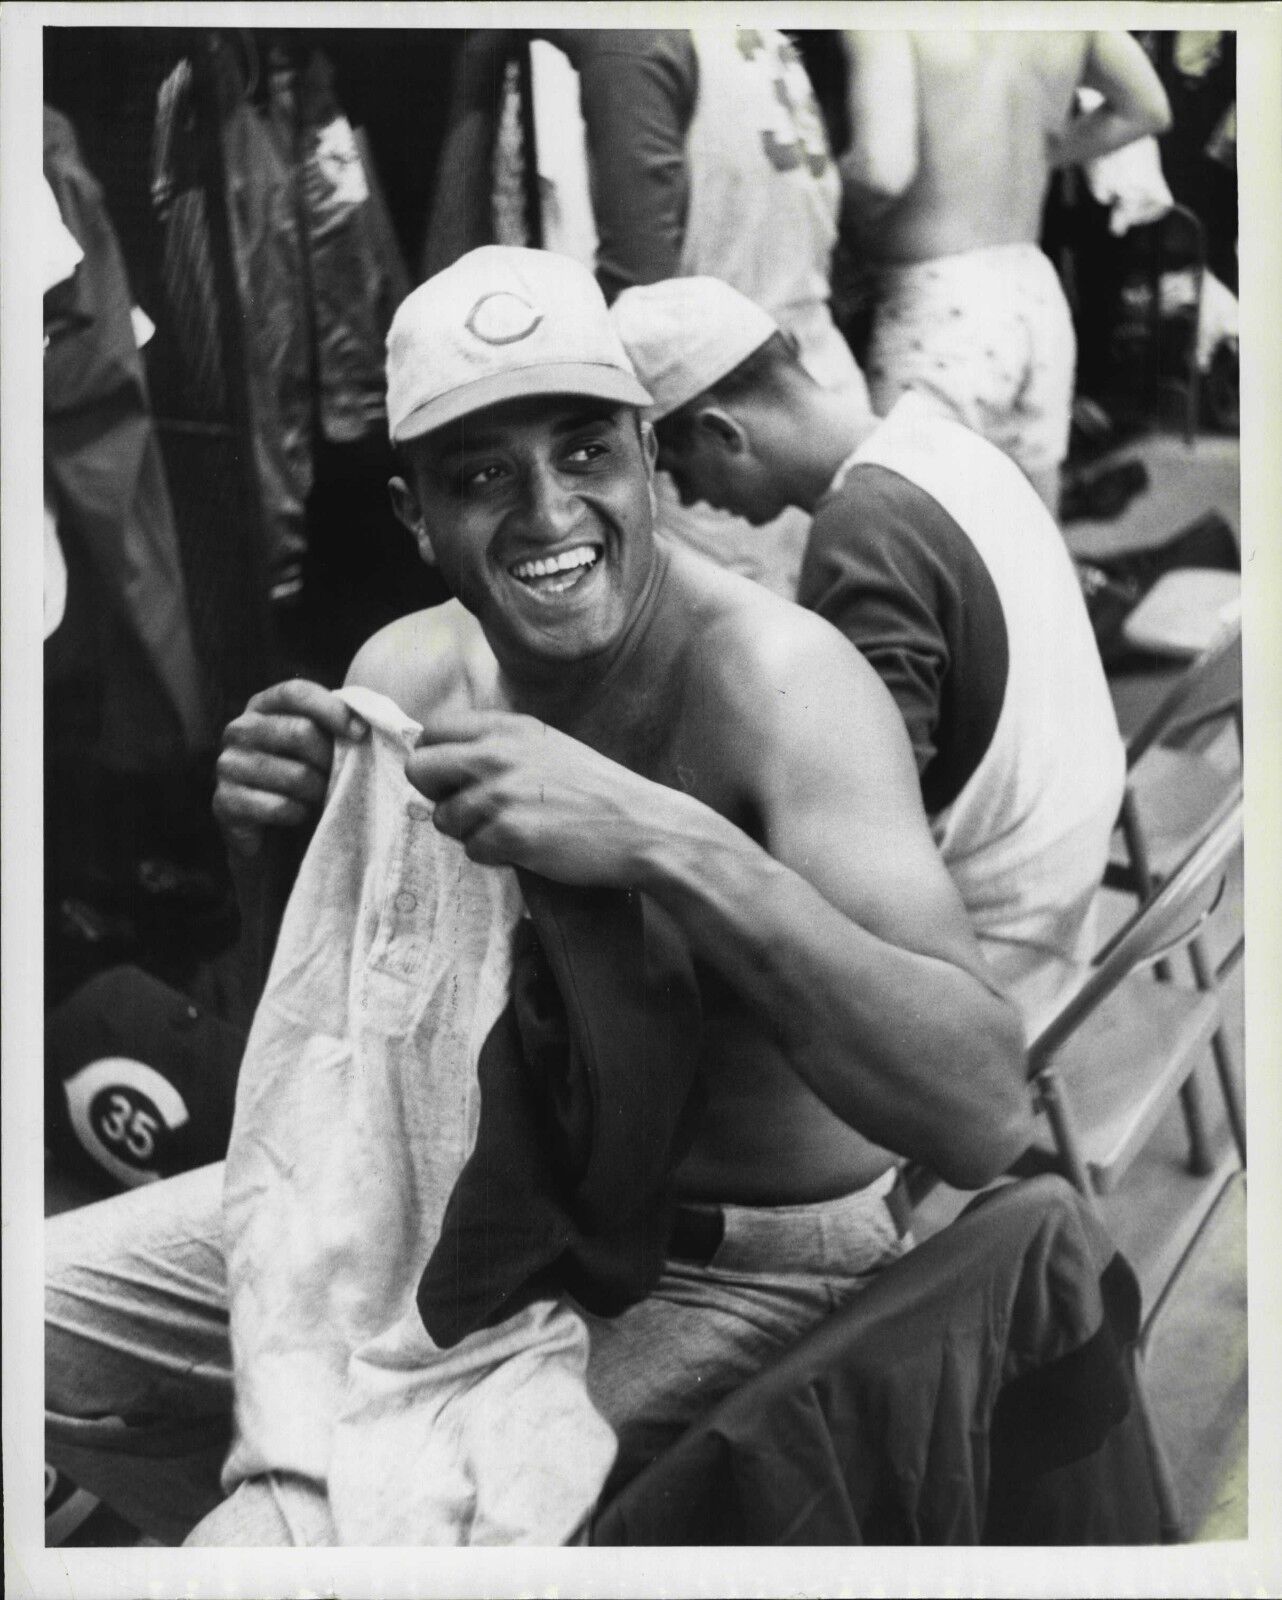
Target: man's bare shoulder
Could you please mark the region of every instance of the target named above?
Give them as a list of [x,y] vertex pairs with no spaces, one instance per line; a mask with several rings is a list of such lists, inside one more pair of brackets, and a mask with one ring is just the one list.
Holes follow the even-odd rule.
[[880,815],[888,798],[910,809],[921,800],[907,729],[893,699],[879,675],[857,649],[828,621],[734,574],[720,573],[705,588],[705,612],[685,666],[686,698],[706,756],[712,755],[761,814],[769,814],[781,796],[837,796],[850,817]]
[[446,708],[488,708],[497,702],[497,665],[476,619],[458,601],[451,601],[398,619],[375,634],[360,648],[349,669],[345,683],[381,692],[417,721]]
[[695,576],[702,602],[701,625],[693,645],[689,667],[702,684],[717,684],[727,701],[754,703],[762,713],[771,702],[783,711],[785,698],[804,689],[809,699],[879,700],[884,692],[878,675],[843,635],[826,620],[744,578],[701,564]]

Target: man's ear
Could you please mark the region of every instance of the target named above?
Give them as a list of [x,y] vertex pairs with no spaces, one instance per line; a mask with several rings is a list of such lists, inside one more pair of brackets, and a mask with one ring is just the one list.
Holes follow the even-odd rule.
[[656,474],[659,451],[659,443],[656,431],[650,422],[643,419],[640,424],[640,435],[646,472],[652,524],[658,518],[658,506],[656,486]]
[[694,417],[694,428],[696,436],[705,443],[711,443],[728,452],[736,455],[746,453],[749,443],[747,434],[741,423],[729,412],[719,406],[710,405],[699,408]]
[[656,431],[652,423],[643,419],[640,426],[640,431],[642,446],[649,474],[653,478],[657,463],[659,450],[659,443]]
[[423,514],[416,497],[405,480],[397,475],[389,480],[389,493],[394,515],[413,536],[424,564],[431,566],[437,564]]

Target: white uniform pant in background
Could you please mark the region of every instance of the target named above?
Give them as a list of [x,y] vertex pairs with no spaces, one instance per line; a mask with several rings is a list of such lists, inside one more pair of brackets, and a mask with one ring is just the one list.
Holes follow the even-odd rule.
[[1053,514],[1058,510],[1058,470],[1068,451],[1077,346],[1071,317],[1055,267],[1036,245],[1019,243],[968,251],[921,262],[878,268],[876,306],[865,365],[875,413],[885,418],[903,393],[911,391],[931,399],[942,410],[998,446],[1021,467]]

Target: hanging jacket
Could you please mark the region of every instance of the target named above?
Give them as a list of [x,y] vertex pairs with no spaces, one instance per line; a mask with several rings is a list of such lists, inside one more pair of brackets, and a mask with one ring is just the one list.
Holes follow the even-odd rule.
[[[305,508],[314,484],[314,457],[319,442],[348,443],[385,431],[384,339],[394,310],[409,286],[384,206],[368,170],[369,150],[341,113],[329,86],[329,65],[321,52],[312,51],[301,67],[283,52],[269,62],[266,108],[255,105],[238,55],[220,42],[211,69],[219,119],[217,134],[244,345],[255,467],[263,499],[269,564],[277,582],[294,575],[306,551]],[[152,201],[164,233],[162,268],[171,319],[182,348],[194,414],[226,416],[206,194],[211,129],[201,126],[192,64],[186,59],[176,66],[158,91],[152,151]]]
[[332,90],[332,66],[323,51],[312,49],[297,72],[298,90],[296,100],[299,210],[305,254],[303,293],[310,296],[318,431],[323,440],[339,444],[386,433],[385,337],[396,309],[411,287],[373,174],[371,153],[362,133],[352,128]]
[[1080,1198],[1060,1177],[1041,1177],[986,1194],[954,1223],[887,1268],[851,1305],[835,1314],[769,1369],[730,1396],[624,1490],[597,1518],[592,1537],[597,1544],[1098,1544],[1158,1542],[1159,1524],[1153,1480],[1134,1396],[1131,1360],[1139,1322],[1139,1284]]
[[101,707],[95,756],[117,770],[152,770],[180,764],[213,744],[191,632],[186,589],[168,490],[150,413],[144,370],[131,317],[133,303],[117,240],[97,182],[85,166],[70,122],[55,109],[44,107],[44,171],[64,222],[85,255],[70,278],[52,291],[46,305],[50,337],[44,364],[44,471],[73,578],[92,583],[102,600],[78,611],[94,617]]

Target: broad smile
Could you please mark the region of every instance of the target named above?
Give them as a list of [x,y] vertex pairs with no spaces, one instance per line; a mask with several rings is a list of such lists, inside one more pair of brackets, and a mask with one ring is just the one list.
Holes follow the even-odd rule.
[[577,587],[594,570],[602,553],[601,547],[583,542],[550,556],[525,558],[510,564],[507,569],[510,575],[533,593],[546,596],[559,595]]

